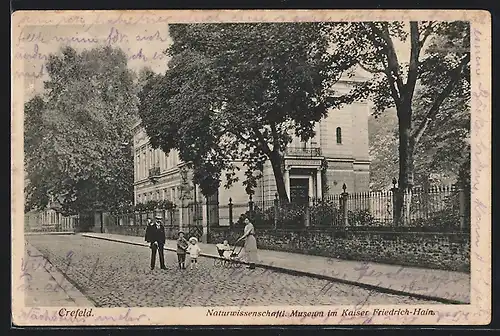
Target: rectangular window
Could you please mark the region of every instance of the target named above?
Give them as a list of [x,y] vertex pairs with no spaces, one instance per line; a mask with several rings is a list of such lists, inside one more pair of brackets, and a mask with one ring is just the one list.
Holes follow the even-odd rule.
[[137,162],[136,175],[136,179],[138,180],[142,177],[140,176],[141,174],[141,164],[140,155],[137,155],[136,158]]

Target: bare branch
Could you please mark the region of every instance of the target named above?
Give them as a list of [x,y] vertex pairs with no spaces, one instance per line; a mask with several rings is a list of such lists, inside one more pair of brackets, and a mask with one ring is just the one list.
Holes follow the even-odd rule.
[[421,45],[419,41],[419,33],[418,24],[415,20],[410,23],[410,40],[411,44],[410,59],[408,75],[406,86],[406,91],[407,95],[404,103],[408,108],[411,104],[412,100],[417,79],[419,62],[419,57],[421,49]]
[[[398,92],[397,96],[393,97],[396,99],[396,97],[401,101],[401,95],[404,91],[404,86],[399,69],[400,66],[393,42],[390,36],[387,23],[384,23],[383,28],[379,29],[373,22],[369,24],[374,32],[375,32],[384,40],[387,56],[389,71],[392,75],[391,76],[388,72],[387,75],[389,82],[394,82]],[[391,92],[394,91],[391,87]]]
[[279,141],[278,134],[276,126],[276,124],[271,122],[270,124],[272,136],[273,136],[273,151],[278,152],[279,150]]
[[467,54],[461,61],[458,66],[454,69],[450,71],[450,80],[446,86],[440,94],[436,98],[433,104],[427,113],[424,120],[416,130],[414,134],[411,137],[413,146],[416,146],[430,123],[435,117],[439,111],[440,107],[445,99],[450,95],[455,86],[458,82],[462,73],[463,69],[467,64],[470,60],[470,54]]
[[424,45],[427,39],[433,31],[434,27],[435,27],[436,23],[435,21],[429,21],[428,25],[423,29],[422,37],[419,42],[421,48]]
[[363,64],[361,61],[358,61],[359,66],[364,70],[371,73],[375,74],[379,73],[386,74],[386,70],[380,69],[372,69]]
[[267,142],[262,134],[257,127],[253,127],[252,129],[253,131],[256,135],[258,139],[261,144],[262,150],[266,155],[270,156],[271,152],[271,151]]
[[389,87],[391,92],[391,94],[395,102],[396,107],[397,107],[398,114],[399,116],[399,112],[402,102],[400,92],[398,92],[396,85],[395,80],[391,73],[386,73],[387,78],[389,83]]

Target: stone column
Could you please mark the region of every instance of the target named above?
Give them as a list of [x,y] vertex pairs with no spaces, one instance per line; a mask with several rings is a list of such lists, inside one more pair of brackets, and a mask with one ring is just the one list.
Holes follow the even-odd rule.
[[318,168],[316,174],[316,196],[318,199],[322,199],[322,181],[321,172],[321,168]]
[[289,172],[290,168],[289,167],[285,167],[284,176],[285,187],[286,189],[287,195],[289,199],[290,200],[291,200],[290,189],[290,177]]
[[313,177],[311,176],[309,176],[308,180],[309,184],[308,191],[308,196],[311,200],[314,196],[314,184]]
[[207,210],[208,212],[208,208],[207,204],[208,200],[207,199],[203,199],[202,202],[202,233],[201,242],[203,243],[207,243],[208,225],[208,219],[209,221]]
[[178,207],[179,215],[179,230],[183,230],[183,202],[184,204],[183,200],[180,200],[179,204],[181,205]]

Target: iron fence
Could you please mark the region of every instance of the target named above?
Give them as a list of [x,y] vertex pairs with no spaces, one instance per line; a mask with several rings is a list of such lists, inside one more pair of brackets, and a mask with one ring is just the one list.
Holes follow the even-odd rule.
[[[277,197],[273,200],[254,201],[250,198],[249,202],[244,204],[233,204],[230,200],[228,208],[233,210],[233,214],[227,215],[237,224],[243,223],[240,219],[242,214],[250,216],[256,226],[271,228],[289,228],[306,227],[355,229],[382,228],[409,230],[421,228],[436,231],[460,231],[467,230],[470,225],[470,192],[453,186],[437,186],[429,188],[414,188],[410,191],[401,192],[394,188],[388,191],[376,191],[360,193],[348,193],[344,187],[344,193],[329,195],[320,199],[310,198],[300,201],[280,202]],[[399,197],[402,205],[398,210],[396,205]]]
[[[396,188],[386,191],[374,191],[362,193],[348,193],[344,184],[344,191],[339,194],[328,195],[320,199],[310,198],[299,201],[281,202],[276,195],[275,199],[254,201],[250,195],[248,202],[234,204],[230,198],[227,203],[219,203],[216,199],[205,202],[190,202],[165,210],[153,210],[129,214],[113,215],[110,224],[118,226],[135,225],[145,226],[148,218],[161,217],[166,227],[186,230],[199,238],[203,233],[203,228],[243,226],[243,217],[248,216],[256,227],[275,229],[314,228],[332,228],[346,230],[383,229],[444,231],[466,231],[470,224],[470,192],[451,186],[440,186],[429,188],[414,188],[408,192],[399,192]],[[402,202],[402,206],[397,209],[398,199]]]

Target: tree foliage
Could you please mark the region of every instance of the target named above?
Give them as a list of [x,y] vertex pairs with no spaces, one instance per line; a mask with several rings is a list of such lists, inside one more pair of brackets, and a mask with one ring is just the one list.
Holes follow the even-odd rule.
[[[409,29],[401,22],[382,23],[353,23],[336,25],[334,29],[337,57],[342,59],[353,67],[357,65],[373,75],[371,79],[357,86],[347,98],[372,97],[375,107],[374,112],[376,116],[390,108],[397,110],[399,133],[400,184],[404,187],[412,185],[413,166],[412,157],[430,125],[439,121],[458,118],[467,122],[467,118],[463,118],[464,113],[469,113],[468,106],[470,98],[470,31],[468,22],[411,22]],[[409,56],[409,62],[401,62],[396,51],[407,48]],[[399,47],[395,47],[395,41],[399,42]]]
[[108,47],[97,48],[79,53],[70,47],[64,47],[60,53],[49,57],[46,66],[50,79],[44,83],[44,92],[25,104],[25,169],[28,182],[26,186],[26,209],[44,208],[53,201],[59,203],[62,213],[76,213],[101,207],[105,209],[112,209],[131,202],[133,198],[133,164],[130,145],[131,141],[130,121],[137,113],[137,95],[133,73],[128,69],[126,56],[121,50]]
[[253,193],[256,182],[265,161],[269,159],[273,168],[279,195],[282,200],[288,200],[283,179],[283,153],[293,134],[306,140],[314,135],[314,124],[326,115],[327,109],[333,103],[327,98],[332,96],[331,87],[337,79],[338,72],[332,72],[333,64],[327,51],[328,43],[323,24],[315,23],[257,23],[253,24],[194,24],[169,26],[173,43],[166,53],[171,57],[166,74],[153,76],[140,93],[140,115],[152,145],[166,152],[177,148],[182,160],[189,163],[194,169],[194,182],[199,184],[204,195],[211,195],[218,189],[225,171],[229,187],[236,179],[234,161],[243,161],[246,169],[244,184],[249,194]]
[[[414,158],[415,162],[414,180],[416,185],[424,187],[433,183],[438,184],[459,183],[463,186],[467,186],[470,173],[470,114],[468,108],[451,102],[442,107],[442,111],[423,136]],[[371,161],[370,178],[372,188],[377,190],[386,189],[392,185],[391,180],[398,176],[398,123],[395,111],[387,111],[376,118],[372,116],[369,120],[369,137]],[[453,113],[446,111],[447,108],[456,108]],[[417,108],[414,112],[419,115],[421,111]]]
[[[343,98],[346,102],[369,97],[374,103],[374,114],[378,115],[390,108],[396,108],[398,120],[398,136],[399,190],[410,190],[414,183],[415,154],[424,149],[420,146],[425,135],[431,136],[429,129],[432,124],[441,121],[451,122],[457,118],[457,113],[468,113],[467,109],[458,110],[467,106],[470,99],[470,30],[469,22],[437,22],[427,21],[406,23],[398,22],[363,22],[335,24],[331,26],[332,42],[335,46],[334,53],[337,61],[350,68],[360,67],[372,75],[370,79],[358,85],[347,95]],[[408,62],[402,60],[401,50],[407,50]],[[399,213],[403,202],[402,196],[396,200]],[[436,140],[445,135],[435,132]]]

